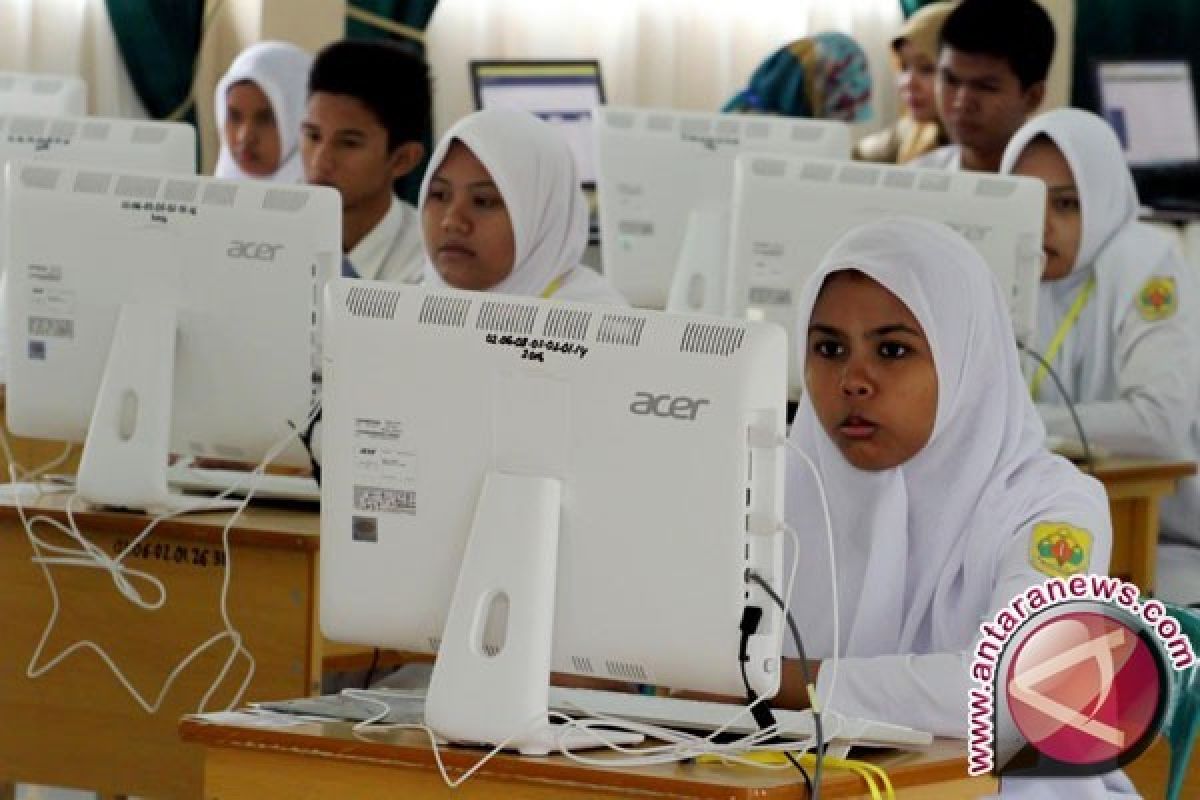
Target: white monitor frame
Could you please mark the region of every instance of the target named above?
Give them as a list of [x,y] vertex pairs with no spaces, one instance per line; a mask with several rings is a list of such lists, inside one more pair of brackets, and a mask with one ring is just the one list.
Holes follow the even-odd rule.
[[[8,270],[7,317],[10,350],[6,413],[10,430],[22,436],[85,442],[77,487],[84,499],[100,504],[138,508],[172,507],[165,476],[167,452],[254,462],[305,420],[319,390],[318,293],[340,263],[341,202],[334,189],[106,170],[45,162],[13,161],[6,168],[7,229],[2,236]],[[305,450],[297,443],[281,456],[278,463],[307,465]]]
[[112,118],[59,116],[0,111],[0,165],[12,159],[30,160],[47,160],[62,163],[87,164],[98,168],[154,171],[178,174],[195,174],[197,153],[195,127],[184,123]]
[[942,222],[961,233],[983,256],[1007,299],[1017,341],[1028,342],[1037,330],[1037,296],[1043,268],[1042,238],[1045,209],[1045,186],[1041,181],[1024,177],[782,156],[745,155],[737,158],[725,310],[729,317],[772,321],[785,327],[792,342],[789,387],[794,398],[804,389],[797,352],[795,300],[834,242],[853,226],[895,215],[912,215]]
[[0,71],[0,113],[20,113],[54,115],[83,116],[87,114],[87,83],[79,76],[67,75]]
[[[691,318],[646,311],[335,279],[326,293],[322,451],[321,627],[330,640],[438,654],[427,717],[452,738],[486,742],[509,736],[531,708],[545,710],[548,670],[737,695],[744,693],[738,655],[740,619],[747,605],[763,608],[763,624],[750,641],[749,681],[763,695],[776,692],[783,616],[744,574],[752,568],[777,588],[782,585],[781,535],[786,336],[774,325]],[[510,598],[508,647],[495,656],[494,628],[479,616],[486,600],[503,592]],[[489,714],[468,713],[464,732],[438,715],[437,690],[450,684],[457,702],[486,704]],[[477,636],[469,646],[453,631],[463,626]],[[506,679],[520,682],[519,690],[505,691]]]
[[598,110],[596,132],[599,214],[604,272],[615,287],[635,306],[661,308],[665,307],[691,215],[726,212],[731,202],[734,157],[743,152],[788,153],[848,159],[851,151],[850,126],[839,121],[606,106]]

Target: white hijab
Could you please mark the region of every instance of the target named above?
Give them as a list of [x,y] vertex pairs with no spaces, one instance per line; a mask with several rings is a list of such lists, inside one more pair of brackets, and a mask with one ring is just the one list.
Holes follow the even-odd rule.
[[284,42],[263,41],[252,45],[241,52],[217,85],[214,96],[214,109],[221,146],[214,175],[221,178],[240,179],[255,179],[259,177],[246,174],[236,163],[224,138],[227,109],[226,94],[233,85],[242,81],[252,81],[267,97],[275,117],[277,130],[280,137],[280,164],[275,173],[263,179],[284,183],[304,183],[303,166],[299,150],[299,135],[307,101],[307,83],[313,60],[312,56],[297,46]]
[[[582,191],[574,157],[564,137],[551,126],[526,111],[482,110],[462,118],[443,135],[431,158],[419,194],[419,208],[423,213],[430,182],[455,140],[467,146],[489,172],[505,202],[512,223],[515,245],[513,272],[488,291],[505,294],[538,297],[557,280],[562,286],[553,295],[554,299],[624,304],[624,300],[595,272],[579,264],[587,244],[589,217],[588,205]],[[447,287],[426,251],[423,284],[433,288]]]
[[[1136,189],[1116,135],[1104,119],[1092,113],[1075,109],[1058,109],[1037,116],[1021,127],[1010,141],[1002,158],[1001,173],[1010,173],[1026,147],[1038,136],[1047,136],[1062,153],[1072,173],[1080,199],[1082,228],[1079,252],[1071,273],[1059,280],[1042,282],[1039,289],[1039,332],[1034,344],[1043,353],[1086,282],[1094,276],[1096,280],[1094,292],[1061,348],[1054,365],[1076,404],[1110,400],[1117,380],[1111,355],[1115,350],[1118,328],[1139,288],[1173,256],[1170,239],[1137,221],[1139,203]],[[1056,389],[1047,381],[1038,399],[1061,402]],[[1089,350],[1104,356],[1088,358]]]
[[[960,651],[972,645],[982,617],[988,613],[1002,551],[1030,521],[1069,501],[1103,505],[1097,485],[1067,462],[1043,449],[1044,431],[1021,375],[1004,298],[982,258],[959,236],[941,224],[899,216],[851,230],[835,244],[803,291],[796,335],[805,341],[815,300],[828,275],[848,268],[865,273],[890,291],[912,311],[929,341],[938,380],[936,417],[931,439],[919,453],[899,467],[873,473],[852,467],[821,427],[807,393],[802,399],[790,438],[812,457],[823,478],[830,505],[836,545],[842,655],[858,657]],[[804,567],[791,602],[812,657],[825,658],[832,653],[829,568],[820,504],[810,472],[798,459],[788,458],[787,516],[798,532]]]

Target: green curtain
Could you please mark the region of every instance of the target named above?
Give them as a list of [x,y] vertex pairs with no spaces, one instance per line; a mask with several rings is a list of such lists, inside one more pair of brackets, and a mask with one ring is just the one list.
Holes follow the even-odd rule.
[[[437,4],[437,0],[348,0],[348,12],[346,28],[346,38],[390,38],[411,49],[415,54],[425,57],[424,38],[397,33],[360,17],[353,16],[353,11],[357,10],[423,33],[427,26]],[[428,164],[428,157],[433,149],[432,120],[423,137],[426,156],[419,166],[395,184],[395,191],[402,198],[412,204],[416,204],[421,183]]]
[[185,105],[190,95],[196,59],[201,42],[204,18],[204,0],[105,0],[119,50],[140,100],[152,118],[161,119],[169,117],[195,124],[194,104]]
[[906,18],[912,14],[922,6],[935,1],[933,0],[899,0],[902,12],[903,12]]

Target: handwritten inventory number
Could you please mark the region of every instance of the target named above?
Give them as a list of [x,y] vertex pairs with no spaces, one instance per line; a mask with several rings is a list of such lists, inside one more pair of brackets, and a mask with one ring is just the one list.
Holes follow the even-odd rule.
[[[226,556],[224,551],[218,548],[191,547],[160,542],[141,542],[134,547],[127,557],[185,565],[223,568],[226,563]],[[129,544],[128,540],[116,539],[113,545],[114,555],[121,554]]]

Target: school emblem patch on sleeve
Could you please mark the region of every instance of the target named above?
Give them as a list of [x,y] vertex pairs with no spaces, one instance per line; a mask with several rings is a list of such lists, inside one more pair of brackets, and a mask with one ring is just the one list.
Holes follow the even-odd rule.
[[1030,548],[1030,562],[1035,569],[1052,577],[1066,577],[1086,571],[1090,563],[1092,544],[1092,535],[1087,530],[1060,522],[1041,522],[1035,524],[1032,532]]
[[1167,319],[1175,313],[1177,306],[1177,296],[1175,279],[1171,277],[1157,276],[1151,276],[1140,290],[1136,299],[1136,304],[1142,318],[1147,321],[1158,321]]

